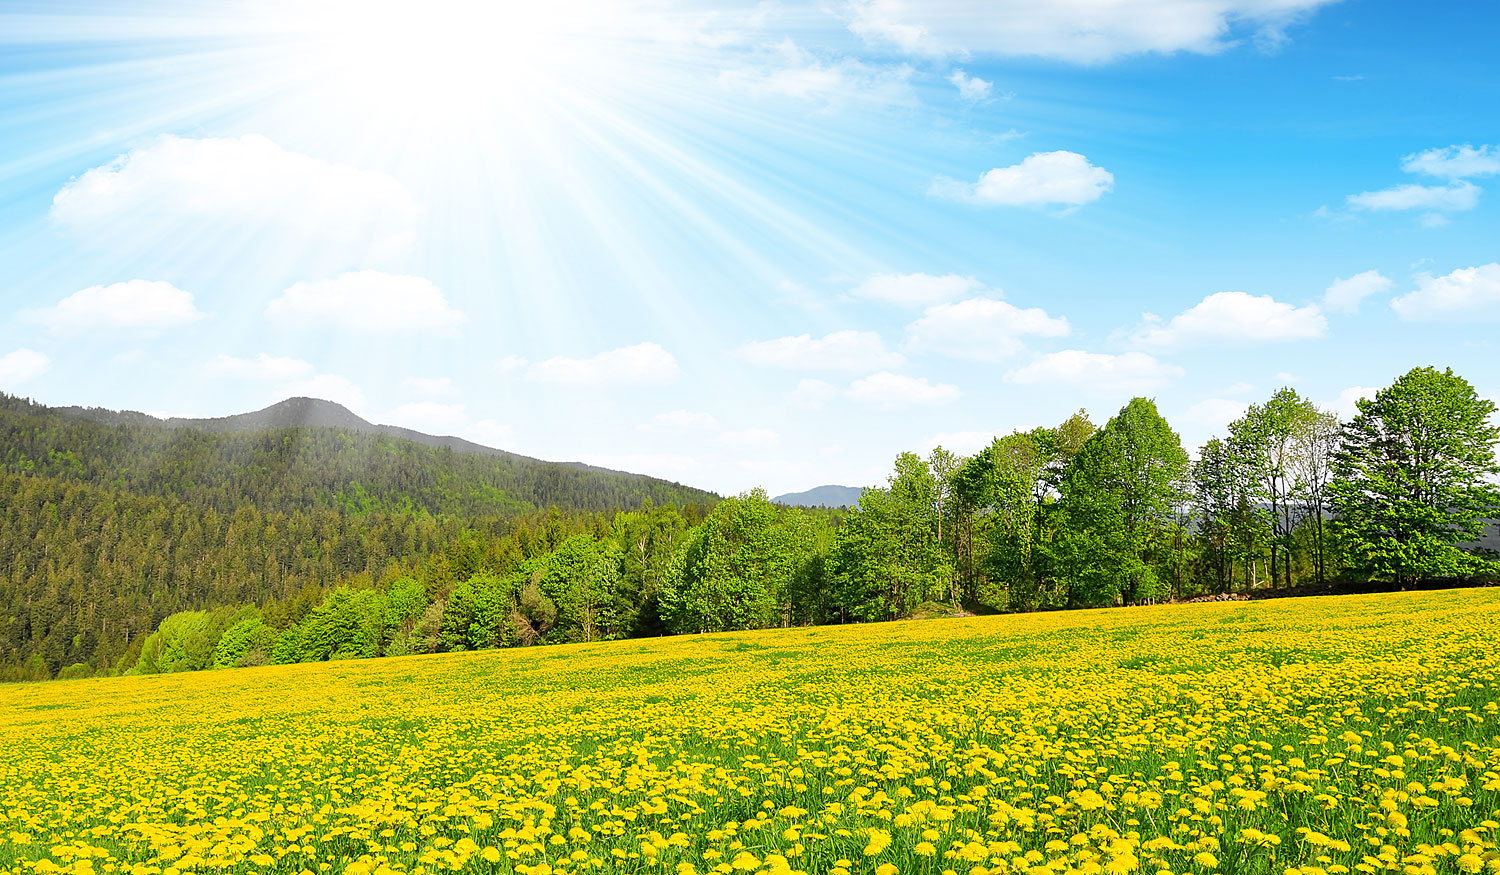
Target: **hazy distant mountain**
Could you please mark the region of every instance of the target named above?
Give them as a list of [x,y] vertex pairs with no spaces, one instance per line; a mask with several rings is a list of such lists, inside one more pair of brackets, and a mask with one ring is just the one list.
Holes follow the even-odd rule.
[[215,418],[161,418],[138,412],[78,407],[50,407],[0,393],[0,472],[22,473],[212,506],[226,513],[248,504],[263,512],[308,512],[318,509],[416,511],[441,516],[500,518],[555,505],[564,510],[605,512],[636,507],[644,501],[711,508],[719,499],[713,493],[656,478],[570,462],[543,461],[449,436],[435,436],[405,428],[370,423],[337,403],[309,398],[292,398],[255,412]]
[[[291,428],[312,427],[336,428],[363,434],[383,435],[461,453],[502,456],[520,460],[539,461],[530,457],[482,445],[455,436],[435,436],[403,427],[370,423],[336,402],[306,397],[294,397],[253,412],[214,418],[160,418],[133,411],[117,411],[101,408],[65,407],[52,409],[60,415],[112,425],[138,425],[186,428],[215,433],[244,433]],[[625,473],[574,462],[555,463],[585,470],[615,473]]]
[[791,506],[808,507],[850,507],[855,506],[865,490],[863,487],[853,487],[834,485],[824,485],[803,492],[783,494],[774,498],[774,502]]

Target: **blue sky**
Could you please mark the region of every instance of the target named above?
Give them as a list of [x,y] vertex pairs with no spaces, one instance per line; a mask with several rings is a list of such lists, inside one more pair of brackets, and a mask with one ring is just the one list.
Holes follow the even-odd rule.
[[1067,3],[868,0],[808,3],[555,3],[0,3],[0,389],[43,400],[184,415],[226,415],[301,393],[339,400],[366,417],[554,459],[579,459],[728,491],[878,483],[896,452],[939,444],[968,453],[1009,429],[1056,423],[1083,406],[1101,423],[1133,394],[1151,395],[1191,447],[1283,384],[1338,410],[1414,365],[1452,366],[1492,398],[1500,393],[1493,336],[1499,320],[1500,75],[1491,60],[1500,11],[1491,4],[1410,4],[1308,0],[1071,0]]

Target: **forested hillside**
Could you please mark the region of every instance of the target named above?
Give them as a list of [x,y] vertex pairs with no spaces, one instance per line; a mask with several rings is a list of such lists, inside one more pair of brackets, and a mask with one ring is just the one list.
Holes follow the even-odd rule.
[[318,508],[360,513],[379,510],[466,516],[511,515],[549,506],[596,511],[638,506],[644,501],[711,506],[717,495],[649,477],[498,453],[462,452],[426,445],[386,433],[318,426],[248,430],[205,427],[224,420],[201,420],[162,424],[142,415],[70,409],[56,410],[0,393],[0,468],[7,472],[53,477],[72,482],[189,501],[227,514],[249,504],[262,511],[298,512]]
[[[1099,427],[1082,411],[1055,427],[1012,432],[973,456],[901,453],[884,487],[867,489],[851,511],[782,507],[757,490],[716,503],[658,502],[650,495],[611,514],[585,508],[514,514],[522,502],[486,500],[461,474],[468,468],[445,468],[453,453],[317,428],[252,435],[189,435],[172,465],[139,458],[154,436],[131,426],[87,426],[78,447],[6,457],[46,460],[0,482],[7,632],[0,646],[0,670],[9,678],[166,671],[810,624],[875,621],[958,611],[1028,610],[1147,603],[1215,594],[1372,585],[1404,587],[1432,579],[1494,579],[1500,564],[1477,546],[1500,510],[1494,406],[1454,373],[1419,367],[1366,401],[1347,423],[1284,388],[1255,406],[1192,459],[1151,399],[1135,398]],[[23,412],[17,432],[39,447],[78,426]],[[354,489],[309,468],[323,462],[367,478]],[[115,480],[105,459],[128,462]],[[196,478],[222,472],[229,484]]]
[[0,394],[0,676],[40,676],[77,663],[109,671],[126,651],[173,612],[224,605],[268,605],[306,592],[313,603],[338,582],[424,559],[471,536],[498,548],[500,540],[516,534],[524,554],[533,525],[551,532],[587,524],[593,515],[653,502],[681,506],[692,519],[718,501],[713,494],[646,477],[491,453],[465,453],[390,436],[322,426],[245,431],[162,424],[139,415],[48,408]]

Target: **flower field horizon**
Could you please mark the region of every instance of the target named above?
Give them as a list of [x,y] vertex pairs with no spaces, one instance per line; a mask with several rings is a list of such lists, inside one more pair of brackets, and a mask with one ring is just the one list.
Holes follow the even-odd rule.
[[157,873],[220,872],[369,875],[460,871],[541,875],[602,872],[875,875],[1173,872],[1500,872],[1500,650],[1500,589],[1465,590],[1183,605],[748,632],[0,687],[0,872]]

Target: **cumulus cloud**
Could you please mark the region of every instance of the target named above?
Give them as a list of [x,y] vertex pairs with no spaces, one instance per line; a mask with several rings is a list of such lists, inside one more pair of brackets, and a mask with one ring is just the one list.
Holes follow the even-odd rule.
[[883,409],[896,409],[916,405],[931,405],[951,402],[961,397],[962,393],[957,387],[949,384],[932,384],[925,378],[915,378],[883,371],[855,381],[846,390],[845,395],[853,401]]
[[278,357],[262,353],[253,358],[243,358],[220,354],[211,359],[205,367],[209,374],[250,381],[284,381],[301,380],[313,376],[316,370],[313,365],[303,360],[287,357]]
[[809,52],[789,39],[762,49],[751,62],[719,72],[718,82],[721,87],[759,97],[781,97],[829,106],[857,103],[872,104],[910,104],[915,100],[910,84],[913,69],[908,65],[872,65],[850,57],[822,57]]
[[1345,199],[1350,207],[1357,210],[1376,211],[1398,211],[1418,209],[1441,211],[1463,211],[1473,209],[1477,204],[1481,190],[1472,183],[1462,180],[1439,186],[1428,186],[1412,183],[1402,184],[1379,190],[1350,195]]
[[1500,263],[1490,263],[1485,265],[1455,270],[1448,274],[1436,277],[1425,275],[1418,277],[1417,289],[1393,300],[1391,306],[1402,319],[1409,321],[1500,321]]
[[495,370],[500,374],[504,375],[516,372],[524,368],[528,361],[523,357],[515,355],[507,355],[498,361],[495,366]]
[[1198,304],[1164,323],[1149,313],[1132,337],[1135,342],[1148,348],[1168,350],[1206,344],[1246,344],[1283,342],[1317,338],[1326,334],[1326,319],[1315,305],[1297,307],[1288,303],[1275,301],[1271,296],[1256,296],[1241,292],[1223,292],[1209,295]]
[[713,429],[717,424],[716,418],[710,414],[680,409],[657,414],[647,423],[641,425],[642,430],[665,432],[675,432]]
[[531,365],[525,371],[529,380],[546,383],[591,386],[659,385],[673,382],[680,372],[675,357],[656,343],[645,342],[638,344],[606,351],[587,358],[554,357]]
[[888,349],[878,334],[845,329],[816,339],[806,334],[744,344],[737,352],[741,357],[757,365],[802,370],[820,370],[853,372],[901,366],[905,357]]
[[816,379],[806,378],[799,381],[795,389],[785,394],[786,401],[793,407],[804,410],[814,410],[822,407],[837,394],[837,388],[830,383]]
[[401,380],[401,387],[410,394],[425,398],[432,398],[455,397],[461,394],[460,390],[449,377],[426,378],[422,377],[406,377]]
[[1323,301],[1323,308],[1331,312],[1352,313],[1358,312],[1360,304],[1365,298],[1389,291],[1394,282],[1376,270],[1369,270],[1346,278],[1338,278],[1326,289]]
[[1044,206],[1053,205],[1076,207],[1096,201],[1112,189],[1114,178],[1109,171],[1091,164],[1085,156],[1071,151],[1036,152],[1017,164],[985,171],[975,183],[965,183],[943,177],[934,182],[929,191],[930,195],[986,206]]
[[993,84],[992,82],[966,74],[963,70],[957,69],[948,77],[948,81],[958,89],[960,97],[965,100],[977,102],[986,99],[991,93]]
[[324,327],[378,334],[414,333],[452,333],[466,320],[465,315],[451,307],[439,288],[429,280],[415,276],[390,274],[374,270],[345,272],[334,279],[295,283],[267,305],[267,317],[288,326],[303,327]]
[[1109,391],[1146,392],[1168,384],[1184,375],[1182,368],[1164,363],[1150,355],[1139,352],[1129,352],[1118,355],[1095,353],[1079,350],[1065,350],[1041,356],[1025,366],[1005,373],[1004,380],[1017,384],[1055,384]]
[[927,309],[922,317],[908,327],[908,346],[913,351],[930,351],[953,357],[981,361],[999,361],[1010,357],[1024,349],[1024,336],[1061,337],[1069,334],[1070,326],[1065,318],[1050,316],[1040,308],[1018,308],[1004,301],[985,298],[975,298],[951,304],[941,304]]
[[50,369],[51,361],[45,354],[26,348],[20,348],[0,357],[0,389],[10,390],[45,373]]
[[905,306],[927,306],[956,299],[982,288],[982,284],[973,277],[950,274],[938,276],[921,273],[906,274],[881,274],[873,275],[851,290],[853,297]]
[[69,295],[50,308],[26,311],[23,315],[57,333],[78,333],[97,330],[154,332],[191,325],[206,316],[196,308],[192,295],[166,282],[137,279],[105,285],[95,285]]
[[1136,54],[1189,52],[1212,55],[1248,38],[1267,48],[1283,41],[1287,27],[1331,0],[1021,0],[851,0],[844,7],[849,29],[866,41],[924,55],[979,53],[1037,57],[1077,63],[1101,63]]
[[201,239],[257,239],[259,252],[272,240],[301,248],[316,247],[320,257],[365,263],[406,251],[413,242],[418,209],[408,192],[394,177],[290,152],[263,136],[251,134],[236,138],[194,139],[164,136],[69,181],[54,197],[50,216],[59,225],[94,242],[136,246],[146,233],[179,240],[186,231]]
[[1462,179],[1500,175],[1500,146],[1483,145],[1478,147],[1466,144],[1431,149],[1405,156],[1401,168],[1408,173],[1416,173],[1448,179]]

